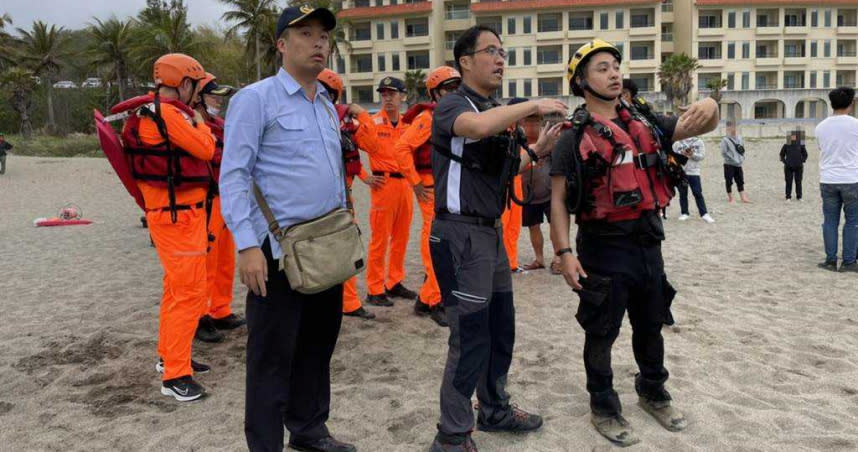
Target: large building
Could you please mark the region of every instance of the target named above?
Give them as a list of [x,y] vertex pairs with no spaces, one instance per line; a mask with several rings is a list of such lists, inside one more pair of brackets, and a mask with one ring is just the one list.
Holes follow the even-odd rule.
[[622,72],[658,102],[660,87],[657,71],[664,57],[679,51],[698,58],[702,67],[694,78],[695,97],[708,94],[707,81],[721,79],[728,81],[723,93],[724,116],[740,119],[819,118],[827,114],[827,89],[843,85],[855,86],[858,75],[858,4],[855,0],[624,0],[518,0],[496,1],[460,0],[415,1],[389,0],[346,0],[339,17],[347,22],[345,28],[348,42],[335,66],[349,87],[348,100],[372,104],[379,100],[373,88],[387,75],[403,77],[408,70],[428,70],[443,64],[453,64],[453,44],[462,31],[475,24],[490,26],[501,34],[509,56],[501,97],[571,96],[564,78],[566,61],[578,46],[596,37],[615,43],[624,54]]

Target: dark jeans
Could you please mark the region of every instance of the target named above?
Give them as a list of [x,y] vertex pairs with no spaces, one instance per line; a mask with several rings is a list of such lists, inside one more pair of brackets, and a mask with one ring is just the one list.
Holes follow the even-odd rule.
[[251,451],[282,451],[284,447],[284,427],[290,431],[293,439],[308,441],[330,436],[326,426],[330,403],[330,361],[338,338],[342,317],[342,284],[315,295],[305,295],[292,290],[284,273],[278,270],[278,262],[273,260],[267,239],[263,251],[268,261],[267,297],[263,298],[248,291],[246,311],[248,332],[246,374],[245,431],[248,446]]
[[583,280],[584,289],[578,292],[580,299],[576,318],[585,331],[584,362],[587,379],[587,389],[591,395],[591,409],[597,414],[612,415],[621,412],[619,401],[613,389],[613,375],[611,363],[611,350],[627,310],[632,328],[632,347],[640,373],[636,385],[639,395],[657,400],[663,397],[664,385],[669,375],[664,366],[664,346],[661,330],[663,324],[671,319],[670,308],[675,292],[667,281],[664,271],[660,244],[642,245],[628,237],[605,239],[579,234],[577,242],[581,264],[590,277]]
[[6,165],[6,155],[2,155],[1,157],[0,155],[0,174],[4,174],[5,173]]
[[736,166],[724,164],[724,173],[726,189],[727,194],[732,193],[732,186],[734,180],[735,182],[739,193],[744,192],[744,179],[743,168],[740,166]]
[[795,181],[795,187],[796,199],[802,199],[802,189],[803,167],[801,166],[792,168],[784,165],[785,183],[785,193],[786,199],[791,199],[793,181]]
[[688,185],[680,185],[679,192],[681,213],[687,215],[689,214],[688,198],[688,189],[690,188],[696,203],[698,211],[701,217],[706,215],[707,211],[704,197],[702,191],[701,177],[694,175],[687,175]]
[[832,262],[837,261],[838,233],[841,209],[845,215],[845,223],[842,234],[842,264],[855,263],[858,243],[858,183],[852,184],[829,184],[821,183],[820,187],[823,204],[824,221],[822,226],[826,260]]

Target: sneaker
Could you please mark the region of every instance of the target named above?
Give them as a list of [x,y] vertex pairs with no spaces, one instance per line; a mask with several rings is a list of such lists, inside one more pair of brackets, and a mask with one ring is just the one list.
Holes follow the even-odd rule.
[[445,308],[439,303],[439,304],[432,306],[431,310],[430,317],[438,326],[443,327],[447,327],[449,326],[447,321]]
[[419,296],[417,293],[408,289],[400,282],[396,284],[393,288],[385,290],[388,297],[395,297],[407,299],[415,299]]
[[520,267],[516,267],[511,269],[511,273],[514,274],[527,274],[528,272]]
[[200,341],[210,343],[219,343],[225,340],[224,334],[218,331],[214,324],[213,320],[210,316],[206,315],[200,318],[194,337]]
[[[209,372],[211,368],[210,366],[202,363],[197,362],[192,359],[191,364],[192,369],[195,374],[205,374]],[[159,358],[159,360],[156,364],[155,368],[158,373],[164,373],[164,366],[163,359]]]
[[436,436],[431,446],[430,452],[479,452],[470,434],[466,435],[463,440],[453,440],[451,436],[441,434],[440,431]]
[[529,432],[539,429],[543,423],[543,419],[538,415],[528,413],[515,406],[511,406],[507,412],[503,415],[503,418],[496,422],[490,422],[483,418],[482,411],[478,411],[477,426],[479,430],[487,432]]
[[196,400],[204,396],[206,393],[205,389],[200,385],[190,376],[184,376],[179,378],[163,381],[162,383],[161,394],[174,397],[177,401],[184,402]]
[[620,447],[627,447],[636,444],[640,441],[628,421],[619,414],[611,416],[599,415],[595,413],[591,413],[591,422],[599,433],[614,444]]
[[292,437],[289,441],[289,448],[300,451],[323,452],[356,452],[357,449],[354,445],[342,442],[335,439],[331,436],[309,441],[300,441]]
[[687,426],[687,421],[684,415],[672,405],[671,400],[657,401],[651,400],[644,397],[639,397],[639,404],[643,410],[653,416],[666,430],[673,432],[683,431]]
[[786,197],[785,200],[785,202],[789,203],[791,200],[791,198],[790,197]]
[[678,221],[685,221],[689,219],[689,215],[687,214],[682,214],[678,217]]
[[839,268],[838,272],[844,273],[849,272],[858,272],[858,262],[851,262],[853,263],[845,264],[841,264],[840,268]]
[[345,316],[357,317],[366,320],[376,319],[376,315],[368,311],[362,306],[357,309],[353,311],[344,313]]
[[837,265],[836,261],[830,261],[826,260],[825,262],[817,264],[818,268],[831,271],[837,271]]
[[384,294],[376,295],[368,294],[367,296],[366,303],[376,306],[387,307],[393,306],[395,304]]
[[232,330],[240,327],[246,324],[246,320],[242,317],[235,314],[229,314],[228,316],[221,318],[216,319],[212,317],[212,322],[214,326],[218,330]]
[[703,221],[710,224],[715,223],[715,220],[707,213],[701,217]]

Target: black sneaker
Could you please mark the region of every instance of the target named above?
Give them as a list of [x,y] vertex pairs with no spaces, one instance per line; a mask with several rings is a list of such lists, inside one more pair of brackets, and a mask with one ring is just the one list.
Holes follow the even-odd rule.
[[357,317],[366,320],[376,319],[376,315],[373,313],[368,311],[361,306],[356,310],[349,312],[343,314],[346,316]]
[[417,293],[408,289],[400,282],[396,284],[393,288],[385,290],[388,297],[395,297],[409,299],[415,299],[419,296]]
[[465,435],[463,439],[453,439],[453,437],[449,435],[444,435],[439,432],[436,436],[431,446],[430,452],[479,452],[470,434]]
[[145,215],[140,217],[140,221],[143,228],[148,228],[148,223]]
[[478,413],[477,424],[479,430],[489,432],[529,432],[539,429],[543,423],[543,419],[538,415],[528,413],[512,405],[501,419],[495,422],[490,422],[484,418],[481,411]]
[[384,294],[376,295],[368,294],[366,301],[366,303],[376,306],[387,307],[393,306],[395,304]]
[[[211,366],[201,363],[197,362],[192,359],[191,364],[192,369],[195,374],[206,374],[211,370]],[[159,358],[159,360],[155,367],[158,373],[164,373],[164,366],[163,359]]]
[[431,306],[427,304],[422,302],[422,300],[418,296],[415,302],[414,309],[414,313],[419,316],[423,317],[431,314]]
[[232,330],[240,327],[246,324],[246,320],[242,317],[235,314],[230,314],[227,316],[222,318],[216,319],[212,318],[212,322],[214,326],[217,330]]
[[195,339],[203,342],[212,343],[219,343],[224,341],[225,337],[223,333],[219,332],[214,323],[213,319],[210,316],[206,315],[199,320],[195,335]]
[[430,318],[440,327],[448,327],[445,308],[439,303],[431,308]]
[[191,401],[199,399],[206,394],[205,389],[200,385],[190,376],[184,376],[174,379],[163,381],[161,391],[162,395],[173,396],[177,401],[184,402]]
[[836,261],[830,261],[826,260],[825,262],[821,263],[820,262],[817,266],[822,269],[832,271],[837,271],[837,265]]
[[356,452],[357,448],[354,445],[335,440],[331,435],[324,438],[308,441],[301,441],[290,438],[289,443],[289,448],[300,451],[323,452]]
[[839,272],[843,273],[848,272],[858,272],[858,262],[851,262],[853,263],[845,264],[841,264],[841,265],[838,271]]

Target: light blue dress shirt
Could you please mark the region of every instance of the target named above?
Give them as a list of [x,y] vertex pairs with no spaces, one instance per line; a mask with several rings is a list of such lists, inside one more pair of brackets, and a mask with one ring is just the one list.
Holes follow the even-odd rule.
[[230,101],[226,117],[224,147],[220,178],[221,210],[226,223],[233,235],[238,250],[261,246],[268,234],[274,258],[279,258],[282,254],[278,243],[268,231],[267,223],[255,200],[252,183],[256,181],[281,228],[285,229],[295,224],[317,218],[337,208],[345,207],[344,172],[339,128],[334,107],[321,83],[317,83],[315,98],[309,100],[300,84],[281,67],[278,74],[241,89]]

